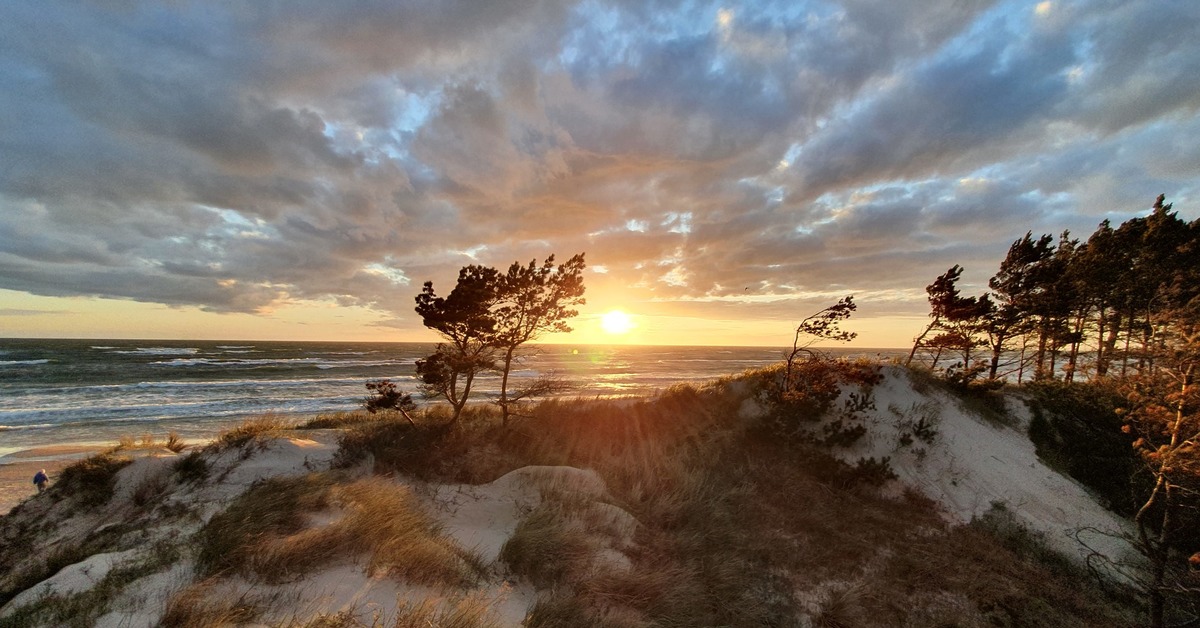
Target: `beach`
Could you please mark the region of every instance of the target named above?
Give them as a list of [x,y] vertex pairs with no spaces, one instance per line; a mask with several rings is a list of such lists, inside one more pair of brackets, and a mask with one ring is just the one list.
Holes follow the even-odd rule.
[[38,470],[45,469],[52,484],[58,480],[61,470],[80,459],[103,450],[102,447],[91,445],[53,445],[22,450],[0,457],[0,514],[6,514],[16,505],[37,494],[37,487],[31,482]]

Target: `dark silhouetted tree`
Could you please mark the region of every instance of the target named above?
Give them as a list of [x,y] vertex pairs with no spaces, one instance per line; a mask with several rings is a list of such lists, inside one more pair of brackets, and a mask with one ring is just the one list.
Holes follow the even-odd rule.
[[933,352],[930,368],[935,368],[944,351],[960,351],[964,363],[970,362],[971,350],[983,343],[976,336],[990,302],[985,302],[976,297],[965,297],[960,294],[957,284],[963,270],[959,265],[955,265],[925,288],[930,305],[931,322],[915,340],[906,363],[911,364],[920,349],[925,349]]
[[526,267],[514,262],[505,274],[498,276],[495,302],[490,312],[493,323],[489,342],[497,351],[497,366],[501,374],[500,396],[497,402],[502,412],[503,423],[507,424],[515,405],[528,398],[561,389],[563,384],[552,376],[540,378],[516,390],[510,390],[510,376],[513,365],[520,362],[522,345],[547,333],[563,333],[572,331],[566,321],[579,313],[574,308],[585,303],[582,273],[585,268],[584,253],[572,256],[566,263],[555,266],[553,254],[540,264],[532,259]]
[[1053,236],[1044,235],[1034,242],[1029,231],[1024,237],[1014,241],[996,274],[989,280],[994,308],[987,321],[986,333],[992,354],[989,369],[989,377],[995,380],[1002,356],[1019,336],[1036,331],[1036,314],[1041,296],[1046,290],[1051,277],[1047,273],[1049,260],[1054,256]]
[[394,382],[388,379],[367,381],[365,385],[370,394],[363,402],[363,406],[368,412],[373,414],[383,410],[394,410],[400,412],[410,424],[416,425],[408,411],[416,407],[410,395],[401,391]]
[[495,324],[490,308],[496,303],[499,274],[495,269],[476,265],[461,268],[456,286],[446,298],[437,296],[432,282],[425,282],[422,292],[416,298],[416,312],[421,315],[423,324],[440,335],[446,342],[440,343],[433,354],[416,362],[417,373],[427,394],[443,397],[451,404],[453,410],[452,421],[457,421],[470,395],[476,375],[495,366],[493,339]]
[[811,347],[821,341],[849,342],[857,337],[857,333],[842,330],[839,325],[849,318],[857,308],[852,295],[847,295],[837,302],[802,320],[795,331],[793,349],[787,356],[784,385],[785,394],[794,386],[793,376],[797,359],[802,355],[807,355],[810,360],[820,357],[820,353]]

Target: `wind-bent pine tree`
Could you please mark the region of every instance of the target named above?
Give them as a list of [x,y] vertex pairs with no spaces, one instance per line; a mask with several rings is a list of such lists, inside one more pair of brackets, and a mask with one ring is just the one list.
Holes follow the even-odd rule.
[[494,329],[489,342],[498,352],[498,368],[501,373],[501,390],[497,404],[501,408],[503,424],[507,424],[516,404],[529,397],[554,390],[559,384],[551,377],[543,377],[516,391],[511,391],[509,386],[512,367],[521,360],[520,348],[526,343],[536,339],[547,333],[563,333],[572,331],[566,320],[579,314],[574,308],[585,303],[582,273],[586,266],[583,253],[579,253],[556,267],[554,263],[555,258],[552,254],[540,265],[532,259],[526,267],[514,262],[505,274],[497,277],[497,299],[490,313]]
[[[963,268],[956,264],[925,288],[931,308],[930,316],[932,320],[916,339],[905,364],[910,366],[920,348],[931,348],[936,352],[931,367],[935,367],[942,351],[947,348],[960,349],[969,354],[970,349],[980,344],[975,338],[975,329],[985,312],[990,306],[990,301],[973,297],[963,297],[957,287]],[[937,334],[930,338],[931,333]]]
[[796,329],[792,351],[787,355],[783,389],[785,393],[791,390],[794,383],[793,376],[796,360],[801,354],[805,354],[811,359],[819,358],[820,353],[811,346],[822,340],[830,340],[840,342],[848,342],[857,337],[857,332],[850,332],[841,329],[840,324],[849,318],[857,308],[852,295],[847,295],[834,304],[823,309],[803,319]]
[[452,421],[457,421],[470,395],[475,378],[478,374],[493,367],[495,363],[494,348],[491,342],[496,325],[490,310],[496,302],[496,291],[499,274],[495,269],[476,265],[461,268],[456,286],[446,298],[437,296],[431,281],[425,282],[422,292],[415,297],[417,313],[421,315],[424,325],[438,333],[446,342],[438,344],[436,352],[416,363],[417,374],[422,380],[426,392],[444,398],[451,404],[453,412]]

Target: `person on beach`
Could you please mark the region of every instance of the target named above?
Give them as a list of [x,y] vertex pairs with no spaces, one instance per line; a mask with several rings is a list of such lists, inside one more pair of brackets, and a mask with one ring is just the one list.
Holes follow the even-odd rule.
[[37,486],[39,494],[45,490],[45,489],[49,479],[44,469],[42,469],[37,473],[36,473],[33,479],[33,483]]

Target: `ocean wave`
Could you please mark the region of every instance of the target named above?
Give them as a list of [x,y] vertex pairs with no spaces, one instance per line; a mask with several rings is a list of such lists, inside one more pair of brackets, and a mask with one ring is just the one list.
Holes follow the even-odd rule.
[[216,347],[217,349],[228,350],[251,349],[255,347],[252,345],[217,345]]
[[46,364],[51,361],[47,359],[37,359],[33,360],[10,360],[8,361],[0,360],[0,367],[5,366],[35,365]]
[[192,355],[198,353],[201,349],[192,347],[184,348],[162,347],[141,347],[131,350],[117,350],[112,353],[134,355],[159,355],[163,356],[176,355]]
[[56,427],[58,424],[48,423],[42,423],[40,424],[18,425],[9,426],[11,425],[0,425],[0,431],[19,430],[46,429]]
[[295,366],[314,366],[320,369],[327,369],[361,367],[398,366],[415,364],[415,360],[331,360],[323,358],[268,358],[254,359],[232,358],[225,359],[209,358],[179,358],[154,362],[150,365],[174,367],[212,366],[221,367]]

